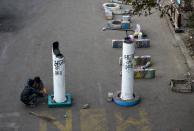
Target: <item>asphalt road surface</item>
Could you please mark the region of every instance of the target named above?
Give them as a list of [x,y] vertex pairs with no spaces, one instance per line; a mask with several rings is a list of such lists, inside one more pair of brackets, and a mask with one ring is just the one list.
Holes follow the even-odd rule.
[[[193,131],[194,127],[194,94],[179,94],[171,92],[168,85],[171,78],[183,78],[188,69],[183,56],[180,52],[180,50],[169,29],[165,19],[160,19],[158,14],[156,13],[149,17],[137,17],[133,18],[133,23],[140,23],[143,29],[148,35],[151,40],[151,48],[147,49],[136,49],[136,55],[152,55],[153,67],[157,70],[156,79],[146,80],[135,80],[134,91],[142,97],[142,101],[138,106],[127,108],[119,107],[113,103],[107,103],[106,98],[108,92],[120,90],[121,86],[121,79],[119,75],[121,68],[118,63],[119,57],[121,54],[121,49],[113,49],[111,45],[111,39],[116,38],[122,39],[125,35],[125,32],[111,31],[103,32],[101,29],[106,22],[103,15],[101,4],[105,1],[89,0],[19,0],[17,2],[13,0],[0,0],[0,80],[1,84],[0,97],[0,131],[87,131],[172,131],[177,128],[183,131]],[[46,99],[41,105],[35,108],[26,108],[20,101],[20,94],[28,78],[36,76],[40,76],[50,93],[53,93],[52,80],[52,61],[51,56],[52,42],[60,41],[60,49],[66,59],[66,88],[67,92],[72,93],[74,101],[73,106],[69,108],[48,108]],[[30,111],[55,117],[56,121],[51,122],[40,119],[34,116],[29,115]],[[87,103],[90,104],[90,108],[86,110],[82,110],[82,105]],[[63,117],[67,114],[67,118]]]

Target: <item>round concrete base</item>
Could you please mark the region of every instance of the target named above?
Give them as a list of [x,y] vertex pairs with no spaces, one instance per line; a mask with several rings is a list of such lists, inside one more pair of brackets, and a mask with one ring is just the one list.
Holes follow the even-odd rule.
[[48,107],[52,107],[50,108],[55,107],[65,107],[73,105],[72,104],[72,94],[68,93],[64,94],[66,96],[67,100],[64,102],[58,103],[53,100],[54,95],[53,94],[49,95],[48,96]]
[[134,93],[134,98],[130,100],[122,100],[120,97],[121,92],[120,91],[116,91],[118,92],[114,93],[113,98],[113,100],[117,105],[125,107],[136,106],[134,105],[140,104],[138,103],[142,100],[141,99],[138,95],[137,97]]

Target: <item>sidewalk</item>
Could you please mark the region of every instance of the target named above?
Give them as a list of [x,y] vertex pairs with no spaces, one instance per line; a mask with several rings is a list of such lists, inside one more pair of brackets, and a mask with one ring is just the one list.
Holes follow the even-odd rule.
[[171,32],[173,35],[180,49],[180,50],[182,53],[187,63],[189,70],[189,71],[193,72],[191,71],[194,71],[194,61],[190,55],[189,56],[189,52],[185,45],[184,41],[182,39],[181,34],[179,34],[175,33],[174,28],[172,26],[171,22],[166,14],[164,17],[166,20],[168,24],[169,28],[171,31]]

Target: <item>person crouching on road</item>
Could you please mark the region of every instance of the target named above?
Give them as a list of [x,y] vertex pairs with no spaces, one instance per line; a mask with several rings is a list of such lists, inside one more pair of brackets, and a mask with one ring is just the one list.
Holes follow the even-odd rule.
[[23,103],[28,106],[36,106],[38,103],[38,99],[41,97],[43,97],[47,95],[47,93],[46,89],[43,84],[43,83],[40,79],[39,77],[35,77],[34,79],[29,79],[27,83],[27,84],[23,90],[21,94],[21,97],[20,98]]

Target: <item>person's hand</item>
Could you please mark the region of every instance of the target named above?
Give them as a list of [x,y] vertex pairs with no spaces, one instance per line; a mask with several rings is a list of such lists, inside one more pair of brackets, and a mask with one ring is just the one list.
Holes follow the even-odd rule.
[[47,91],[45,87],[39,92],[42,93],[43,96],[46,96],[47,95]]
[[46,95],[48,94],[46,88],[43,88],[43,94]]

